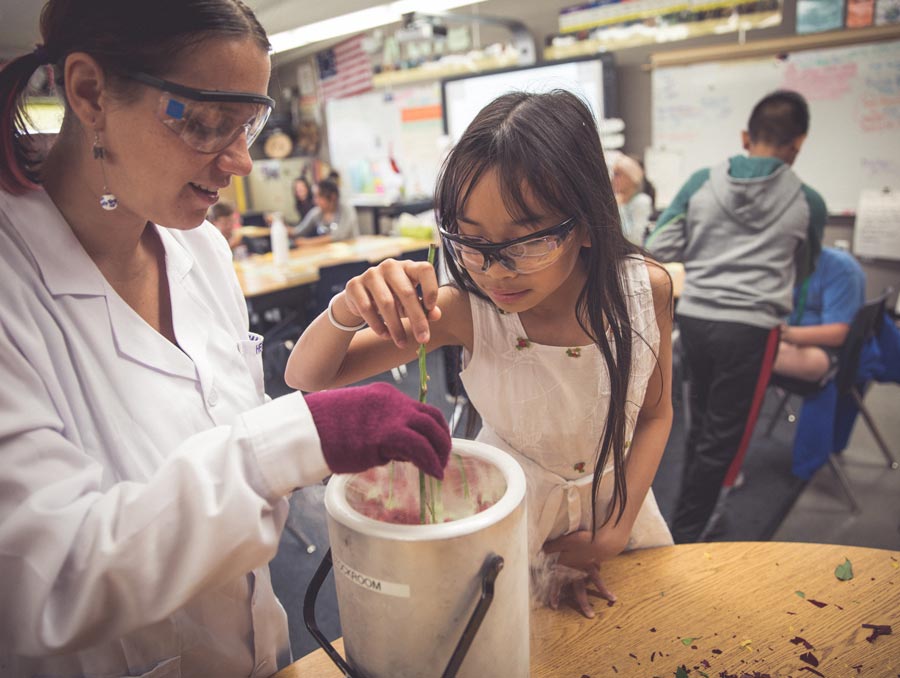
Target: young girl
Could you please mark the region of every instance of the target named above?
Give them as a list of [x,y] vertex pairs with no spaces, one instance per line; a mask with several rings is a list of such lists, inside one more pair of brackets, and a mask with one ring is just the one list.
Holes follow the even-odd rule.
[[[673,543],[650,489],[671,426],[671,282],[662,267],[646,260],[622,235],[616,203],[592,114],[580,99],[564,90],[542,94],[512,93],[499,97],[480,112],[445,161],[436,189],[436,210],[441,224],[445,259],[456,284],[440,287],[430,264],[388,260],[353,279],[302,335],[289,360],[285,380],[293,387],[309,391],[346,385],[414,359],[419,341],[431,350],[450,344],[464,347],[464,368],[460,375],[470,401],[485,422],[478,439],[510,452],[524,468],[528,481],[529,547],[536,560],[541,549],[568,572],[581,571],[573,584],[578,605],[586,616],[593,616],[583,585],[590,579],[605,597],[614,599],[599,578],[599,564],[626,549]],[[557,605],[561,577],[550,591],[550,605]]]

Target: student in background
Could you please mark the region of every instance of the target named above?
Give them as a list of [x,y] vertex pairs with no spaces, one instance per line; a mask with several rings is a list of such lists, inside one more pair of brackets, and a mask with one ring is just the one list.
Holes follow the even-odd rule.
[[815,271],[805,280],[796,286],[794,292],[794,311],[789,323],[781,326],[779,351],[773,370],[777,374],[813,382],[821,380],[836,365],[841,347],[846,339],[855,315],[865,302],[865,275],[860,265],[851,254],[836,248],[824,248],[821,253]]
[[620,153],[614,157],[611,168],[612,184],[619,210],[620,219],[623,232],[628,240],[637,245],[642,245],[648,228],[653,210],[652,202],[650,196],[643,191],[645,183],[643,170],[639,163],[628,155]]
[[[8,62],[0,72],[0,407],[0,668],[3,678],[111,676],[248,678],[273,674],[292,660],[286,616],[272,589],[268,565],[276,553],[289,508],[287,497],[298,487],[319,482],[332,472],[352,472],[408,455],[438,476],[449,454],[450,436],[439,410],[421,404],[386,385],[269,399],[264,392],[261,337],[248,332],[247,309],[223,237],[204,219],[220,188],[253,168],[248,148],[262,129],[274,103],[268,96],[271,45],[253,13],[238,0],[158,0],[147,4],[112,0],[49,0],[41,14],[41,46]],[[36,70],[51,64],[64,91],[65,111],[60,132],[46,156],[36,154],[21,123],[27,83]]]
[[316,207],[312,208],[292,233],[298,246],[306,246],[350,239],[360,236],[356,209],[352,206],[341,202],[338,185],[330,178],[318,182],[315,199]]
[[464,347],[464,368],[460,375],[468,397],[484,422],[477,439],[509,452],[525,470],[528,486],[529,545],[533,566],[541,573],[547,558],[554,562],[546,601],[556,606],[561,586],[570,584],[581,613],[593,616],[585,585],[595,585],[603,598],[614,599],[600,579],[602,563],[624,550],[671,544],[671,536],[650,489],[671,425],[671,280],[661,265],[645,259],[618,229],[616,204],[592,113],[580,98],[564,90],[541,94],[515,93],[501,96],[480,111],[445,161],[436,188],[436,213],[440,215],[445,259],[455,284],[439,287],[434,268],[425,262],[389,260],[352,279],[302,335],[291,354],[286,373],[287,384],[307,391],[327,389],[357,381],[412,360],[421,341],[431,350],[446,346]]
[[685,284],[678,303],[677,318],[690,377],[691,428],[687,437],[683,478],[672,527],[675,542],[693,542],[701,535],[716,505],[720,488],[739,447],[748,421],[758,380],[764,377],[764,357],[775,350],[775,337],[769,333],[781,324],[792,308],[792,294],[798,266],[805,276],[818,252],[826,217],[825,203],[819,194],[802,183],[791,167],[805,140],[809,126],[808,104],[797,92],[777,91],[763,98],[754,108],[741,139],[748,156],[735,156],[720,165],[696,172],[660,217],[645,246],[658,259],[685,263]]
[[226,239],[233,253],[241,247],[243,239],[240,229],[241,225],[240,220],[240,215],[230,203],[220,201],[212,206],[208,211],[207,218],[219,231]]
[[292,187],[296,211],[301,222],[306,215],[314,208],[315,204],[312,188],[308,180],[303,175],[295,179]]

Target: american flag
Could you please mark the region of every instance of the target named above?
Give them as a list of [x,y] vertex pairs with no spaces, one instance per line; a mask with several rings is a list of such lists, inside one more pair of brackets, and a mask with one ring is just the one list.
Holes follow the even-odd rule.
[[365,35],[361,34],[342,42],[334,47],[317,54],[320,90],[325,100],[347,97],[372,90],[372,69],[370,59],[361,46]]

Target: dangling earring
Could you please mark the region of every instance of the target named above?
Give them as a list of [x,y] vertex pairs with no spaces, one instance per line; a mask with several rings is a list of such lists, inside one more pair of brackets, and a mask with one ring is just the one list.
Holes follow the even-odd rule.
[[100,199],[100,204],[103,209],[108,211],[115,210],[118,205],[118,199],[114,194],[110,193],[107,184],[107,180],[104,161],[105,157],[105,150],[100,142],[99,133],[95,131],[95,138],[93,148],[93,157],[100,161],[103,178],[103,193]]

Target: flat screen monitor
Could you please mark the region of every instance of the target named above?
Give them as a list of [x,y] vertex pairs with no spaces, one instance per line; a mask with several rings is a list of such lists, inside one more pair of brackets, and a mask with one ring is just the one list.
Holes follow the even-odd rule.
[[582,97],[591,108],[598,123],[601,119],[617,117],[617,108],[615,94],[615,73],[612,56],[607,54],[519,68],[497,70],[442,80],[442,96],[444,131],[450,138],[451,143],[456,143],[466,128],[480,110],[498,96],[511,91],[543,92],[559,88],[566,89]]

